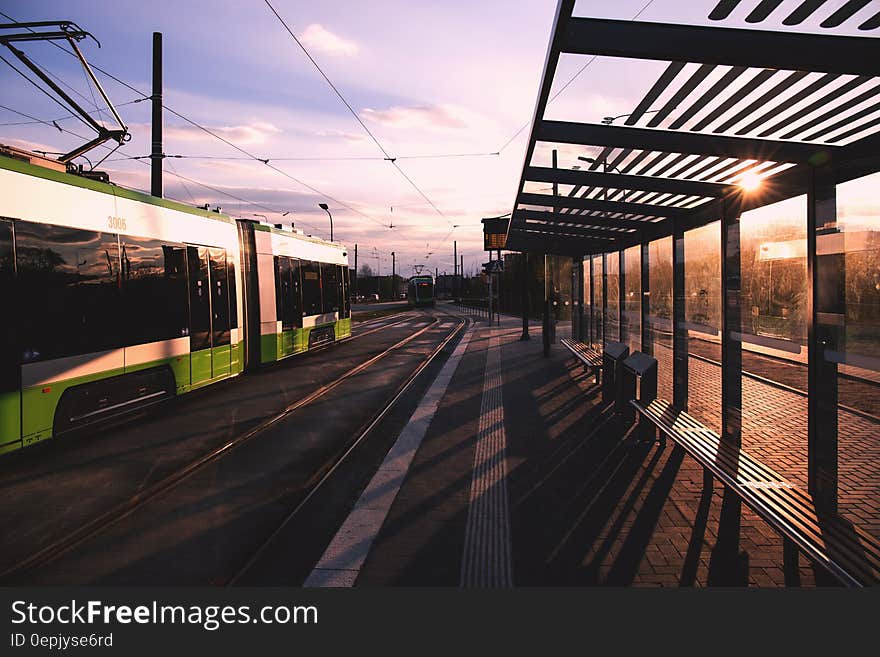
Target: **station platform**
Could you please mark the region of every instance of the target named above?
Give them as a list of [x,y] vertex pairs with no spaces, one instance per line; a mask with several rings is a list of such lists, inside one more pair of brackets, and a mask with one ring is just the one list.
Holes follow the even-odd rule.
[[[530,341],[520,341],[521,321],[510,317],[493,327],[480,320],[467,331],[305,582],[304,586],[437,586],[460,587],[557,586],[813,586],[817,576],[804,558],[797,573],[784,573],[782,538],[757,516],[743,507],[738,533],[719,532],[723,487],[704,488],[702,468],[671,443],[661,444],[637,441],[633,430],[602,404],[600,387],[560,345],[553,345],[550,358],[543,358],[540,325],[532,325]],[[557,338],[565,337],[566,326],[560,324]]]

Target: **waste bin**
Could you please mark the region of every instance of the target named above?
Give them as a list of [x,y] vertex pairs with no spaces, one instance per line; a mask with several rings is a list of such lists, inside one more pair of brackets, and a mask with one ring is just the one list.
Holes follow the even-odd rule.
[[[632,422],[635,418],[635,409],[629,404],[630,400],[636,399],[643,404],[647,405],[657,397],[657,385],[658,367],[656,359],[644,353],[636,351],[624,360],[622,366],[622,384],[619,389],[621,396],[618,402],[618,408],[622,407],[621,412],[626,420]],[[639,432],[643,438],[651,439],[653,425],[641,418]]]
[[607,404],[613,402],[617,404],[615,411],[622,411],[619,405],[620,389],[622,382],[622,363],[629,354],[629,348],[625,343],[615,342],[608,342],[605,347],[603,355],[602,391],[603,403]]

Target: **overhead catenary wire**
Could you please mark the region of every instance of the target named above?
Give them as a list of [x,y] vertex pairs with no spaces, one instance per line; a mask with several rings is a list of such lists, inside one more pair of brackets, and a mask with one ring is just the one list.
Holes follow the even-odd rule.
[[452,223],[439,208],[412,179],[403,170],[397,163],[397,158],[391,156],[385,148],[361,118],[337,87],[326,74],[304,45],[273,6],[269,0],[264,0],[265,3],[310,61],[352,115],[383,154],[385,159],[389,161],[407,182],[417,191],[436,212],[448,222]]
[[[593,55],[547,100],[547,106],[551,103],[563,93],[576,79],[596,61],[597,56]],[[519,127],[519,128],[498,150],[499,153],[504,151],[523,131],[531,125],[531,120],[529,120]],[[634,21],[652,5],[655,0],[650,0],[629,20]]]
[[[281,175],[344,208],[386,229],[394,228],[347,203],[314,187],[270,163],[271,159],[292,161],[305,160],[309,158],[261,158],[202,125],[163,103],[163,108],[177,117],[241,153],[247,158],[261,163]],[[277,214],[283,214],[281,211],[227,192],[223,190],[175,172],[169,172],[171,175],[245,204]],[[123,104],[129,104],[151,100],[151,97],[132,85],[97,65],[92,64],[92,68],[103,75],[135,93],[140,97]],[[443,157],[482,157],[499,156],[498,152],[491,153],[469,153],[433,154],[401,156],[405,159],[413,159]],[[453,224],[392,159],[392,163],[429,204],[455,229]],[[75,136],[81,139],[85,138],[56,124],[27,115],[24,117]],[[76,55],[58,43],[51,41],[49,43],[69,56],[75,57]],[[52,96],[48,96],[70,114],[65,119],[77,117]],[[415,243],[414,239],[398,233],[398,238],[411,244]],[[123,159],[142,159],[137,156],[127,156],[127,158],[111,158],[106,161],[119,161]],[[19,22],[0,10],[0,15],[14,23]],[[44,94],[49,95],[46,91],[38,87]],[[33,85],[32,80],[24,76]]]
[[[251,159],[263,164],[272,170],[305,188],[331,201],[335,204],[369,220],[387,229],[385,223],[325,192],[309,184],[281,169],[271,164],[269,158],[261,158],[163,103],[163,108],[175,116],[227,145]],[[92,65],[92,68],[139,95],[144,99],[151,99],[151,97],[130,84],[96,65]],[[77,55],[53,41],[48,42],[72,57]],[[66,110],[66,107],[36,84],[35,86]],[[14,23],[19,23],[14,19],[0,10],[0,15]],[[401,235],[401,239],[412,242],[411,239]],[[31,80],[19,72],[25,79],[34,84]]]

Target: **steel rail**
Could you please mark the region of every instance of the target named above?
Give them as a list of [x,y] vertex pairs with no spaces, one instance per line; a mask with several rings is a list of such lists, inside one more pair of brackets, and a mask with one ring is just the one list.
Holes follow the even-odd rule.
[[472,321],[467,317],[462,317],[459,322],[432,352],[426,356],[389,398],[376,414],[357,432],[356,436],[340,456],[329,461],[311,478],[318,481],[308,487],[308,492],[284,518],[279,525],[256,550],[240,569],[227,581],[226,586],[235,586],[260,559],[274,541],[330,479],[335,472],[342,466],[409,389],[421,374],[445,348]]
[[73,548],[116,524],[149,502],[161,496],[209,464],[222,457],[274,426],[299,409],[312,403],[357,374],[399,349],[426,332],[440,320],[433,316],[431,322],[304,397],[290,404],[270,418],[226,442],[156,482],[145,489],[81,525],[76,529],[0,572],[0,583],[9,578],[50,562]]

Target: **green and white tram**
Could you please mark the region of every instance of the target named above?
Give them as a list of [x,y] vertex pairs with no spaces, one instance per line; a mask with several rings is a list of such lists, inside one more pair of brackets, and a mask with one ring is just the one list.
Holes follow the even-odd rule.
[[350,309],[347,304],[347,256],[343,246],[135,192],[0,154],[0,301],[4,308],[0,337],[0,454],[139,409],[237,375],[249,367],[271,362],[350,335]]

